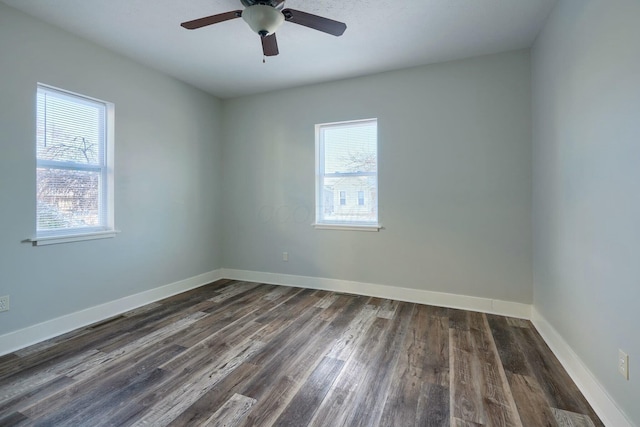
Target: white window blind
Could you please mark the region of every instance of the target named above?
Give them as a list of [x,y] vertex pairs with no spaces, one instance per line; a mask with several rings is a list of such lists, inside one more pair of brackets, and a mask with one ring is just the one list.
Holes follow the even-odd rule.
[[74,94],[42,85],[37,86],[37,130],[36,134],[37,174],[37,193],[36,237],[64,236],[113,230],[113,205],[112,142],[113,104]]
[[316,125],[316,225],[357,226],[378,226],[378,196],[377,119],[364,120]]

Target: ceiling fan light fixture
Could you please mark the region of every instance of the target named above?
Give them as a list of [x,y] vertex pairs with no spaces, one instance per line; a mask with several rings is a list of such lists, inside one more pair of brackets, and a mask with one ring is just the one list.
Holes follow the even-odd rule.
[[277,9],[271,6],[258,4],[255,4],[244,9],[242,13],[242,17],[247,23],[253,31],[262,36],[273,34],[285,20],[284,15]]

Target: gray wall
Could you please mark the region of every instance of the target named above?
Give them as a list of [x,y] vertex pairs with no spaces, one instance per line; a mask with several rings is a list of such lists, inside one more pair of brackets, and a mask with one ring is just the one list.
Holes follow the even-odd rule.
[[[122,57],[35,20],[0,3],[0,295],[11,295],[11,311],[0,314],[0,335],[21,328],[95,305],[221,268],[220,222],[221,156],[220,130],[221,102],[213,97]],[[37,81],[116,103],[115,189],[116,227],[122,231],[116,238],[34,248],[22,241],[35,233],[35,99]]]
[[[570,345],[607,391],[631,418],[640,425],[640,358],[640,258],[640,74],[640,3],[636,0],[561,0],[533,48],[533,149],[534,191],[533,212],[534,234],[534,305]],[[617,372],[617,351],[619,347],[630,354],[631,381],[626,381]]]
[[[530,62],[528,50],[427,66],[354,79],[229,100],[224,102],[224,266],[229,268],[350,280],[528,303],[532,301],[531,233]],[[379,232],[317,230],[310,226],[314,219],[314,124],[372,117],[379,119],[379,218],[385,229]],[[289,251],[289,262],[282,262],[282,251]]]

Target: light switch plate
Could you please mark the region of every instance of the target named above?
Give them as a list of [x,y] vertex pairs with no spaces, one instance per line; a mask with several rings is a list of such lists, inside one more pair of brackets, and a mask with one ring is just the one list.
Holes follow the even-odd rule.
[[9,297],[8,295],[6,296],[0,296],[0,312],[7,311],[9,310]]
[[618,362],[618,370],[621,375],[627,380],[629,380],[629,356],[623,351],[619,349]]

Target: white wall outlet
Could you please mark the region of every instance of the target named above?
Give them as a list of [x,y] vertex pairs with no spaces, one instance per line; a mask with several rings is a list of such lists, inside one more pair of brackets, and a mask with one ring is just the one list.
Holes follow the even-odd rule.
[[629,380],[629,356],[623,351],[619,349],[618,362],[618,370],[621,375],[627,380]]
[[285,263],[286,262],[289,260],[288,252],[283,252],[282,255],[282,259]]
[[8,295],[6,296],[0,296],[0,312],[7,311],[9,310],[9,297]]

